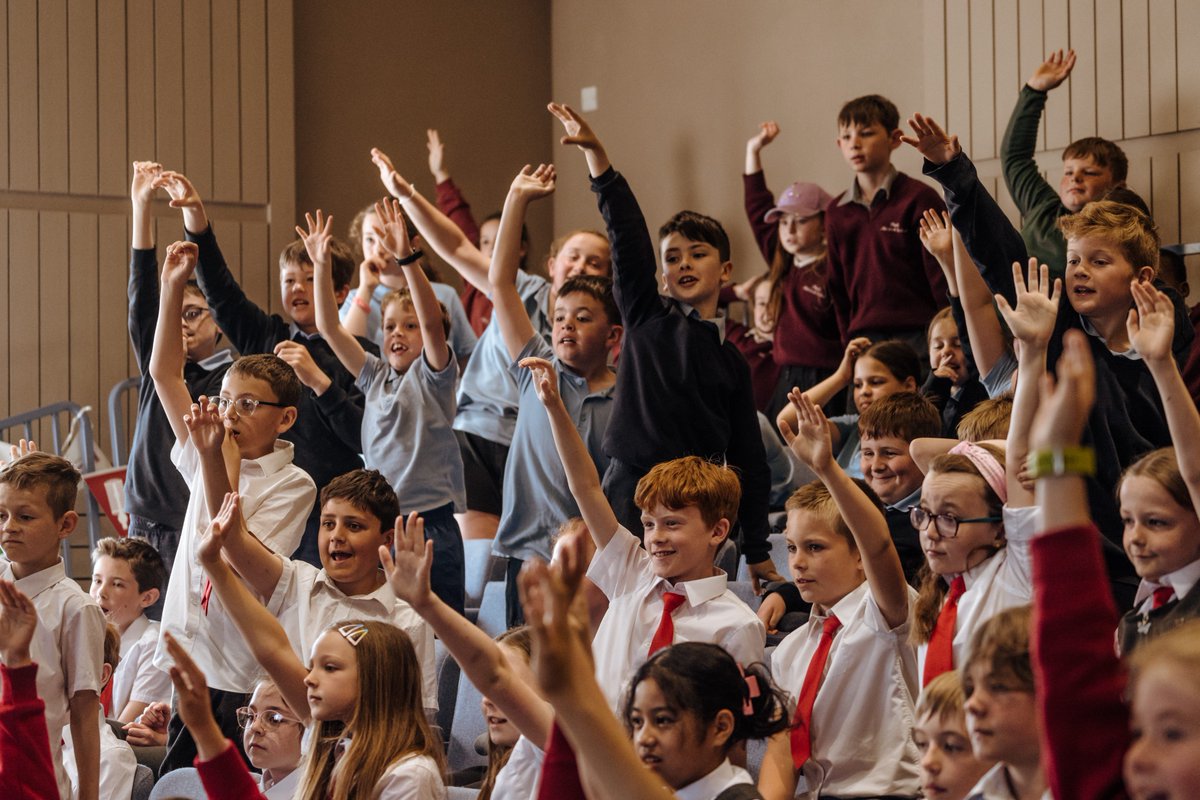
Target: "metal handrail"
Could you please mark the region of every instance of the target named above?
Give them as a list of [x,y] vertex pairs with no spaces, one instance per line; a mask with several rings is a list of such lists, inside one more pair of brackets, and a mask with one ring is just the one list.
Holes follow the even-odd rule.
[[126,465],[129,449],[126,444],[124,420],[125,416],[122,404],[124,393],[130,390],[136,391],[140,389],[142,376],[133,376],[114,385],[109,393],[107,402],[109,415],[110,441],[110,447],[112,462],[114,466]]

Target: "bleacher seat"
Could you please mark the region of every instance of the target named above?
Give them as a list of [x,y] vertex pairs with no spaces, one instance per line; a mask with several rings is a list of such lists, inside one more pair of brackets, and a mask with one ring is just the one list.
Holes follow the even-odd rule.
[[447,787],[447,800],[473,800],[479,796],[479,790],[462,787],[452,787]]
[[455,701],[460,675],[460,669],[457,663],[449,654],[443,643],[439,640],[435,640],[435,662],[437,671],[438,687],[438,711],[436,717],[436,723],[442,732],[443,740],[448,744],[455,706]]
[[487,759],[476,751],[475,743],[479,735],[486,732],[486,725],[480,708],[481,694],[464,675],[458,682],[449,737],[448,763],[450,771],[456,771],[472,766],[486,765]]
[[505,603],[505,581],[490,581],[484,586],[477,622],[478,627],[490,636],[494,637],[507,630]]
[[167,798],[181,798],[185,800],[207,800],[207,796],[196,769],[192,768],[181,768],[170,772],[160,777],[150,795],[150,800],[167,800]]
[[155,776],[149,767],[138,763],[135,772],[133,787],[131,793],[131,800],[148,800],[151,796],[155,782]]
[[752,739],[747,741],[747,770],[757,783],[761,767],[767,748],[767,739]]
[[[771,559],[775,565],[777,571],[786,578],[789,574],[787,559],[787,545],[785,536],[781,533],[773,533],[768,535],[768,540],[771,546]],[[736,577],[737,581],[749,581],[750,577],[746,560],[744,556],[740,559]]]
[[729,581],[727,585],[729,590],[733,592],[736,596],[748,605],[752,610],[757,611],[760,604],[760,600],[755,594],[752,583],[747,580],[745,581]]
[[486,583],[498,579],[502,580],[504,575],[503,561],[491,554],[492,539],[464,539],[466,608],[479,609]]

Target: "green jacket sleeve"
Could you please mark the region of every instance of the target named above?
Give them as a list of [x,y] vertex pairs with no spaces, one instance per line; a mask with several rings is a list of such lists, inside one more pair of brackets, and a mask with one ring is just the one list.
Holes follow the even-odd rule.
[[1001,146],[1001,164],[1006,185],[1022,216],[1027,218],[1034,209],[1044,204],[1059,202],[1058,193],[1041,175],[1034,157],[1040,120],[1048,94],[1033,89],[1026,85],[1021,89],[1016,106],[1008,123]]

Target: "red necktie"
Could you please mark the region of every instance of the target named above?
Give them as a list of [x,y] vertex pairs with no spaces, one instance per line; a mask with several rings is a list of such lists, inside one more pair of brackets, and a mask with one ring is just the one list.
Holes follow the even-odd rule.
[[206,578],[202,592],[202,595],[200,605],[205,616],[207,615],[213,587],[210,578]]
[[826,665],[835,634],[841,626],[840,622],[832,613],[824,620],[821,636],[816,650],[811,660],[800,692],[790,737],[793,763],[798,771],[811,756],[811,735],[810,730],[812,713],[818,691],[823,679]]
[[675,633],[672,615],[686,600],[686,595],[675,593],[664,593],[663,598],[663,611],[659,625],[651,641],[648,656],[652,656],[659,650],[669,646],[673,643]]
[[1175,592],[1173,588],[1169,586],[1162,586],[1154,590],[1153,597],[1152,610],[1156,610],[1172,602],[1175,598]]
[[113,701],[113,685],[114,681],[111,678],[103,688],[100,694],[100,699],[106,719],[114,716],[112,707]]
[[946,600],[940,612],[929,641],[924,668],[922,686],[926,685],[937,676],[954,668],[953,657],[953,641],[957,617],[957,602],[965,590],[965,579],[960,575],[952,580]]

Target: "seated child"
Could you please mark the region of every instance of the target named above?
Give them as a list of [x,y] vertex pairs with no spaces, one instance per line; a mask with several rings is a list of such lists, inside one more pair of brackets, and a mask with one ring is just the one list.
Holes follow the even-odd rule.
[[965,698],[960,677],[957,671],[950,671],[940,675],[924,687],[917,701],[915,720],[912,735],[921,756],[920,764],[923,797],[941,800],[965,800],[969,792],[995,763],[989,759],[980,759],[975,756],[968,731],[965,712]]
[[239,724],[243,729],[243,748],[251,765],[261,772],[258,782],[260,791],[267,800],[292,800],[300,783],[303,771],[299,769],[302,756],[301,745],[305,727],[287,705],[278,689],[270,680],[265,679],[258,682],[247,706],[237,711]]
[[917,683],[915,649],[907,642],[909,608],[916,595],[907,583],[878,498],[862,480],[850,478],[833,459],[828,423],[819,408],[802,393],[792,392],[798,410],[797,430],[783,429],[789,445],[820,479],[801,488],[787,502],[788,567],[804,600],[813,606],[808,622],[785,638],[772,655],[772,675],[794,706],[791,729],[771,737],[759,778],[759,789],[767,800],[820,795],[846,797],[915,796],[918,787],[917,750],[909,732]]
[[[223,380],[220,397],[211,402],[205,396],[193,403],[182,377],[183,349],[178,333],[182,291],[195,266],[198,248],[194,243],[177,242],[168,247],[163,269],[163,289],[150,372],[176,438],[171,458],[191,489],[184,531],[164,606],[162,632],[172,631],[207,670],[214,713],[230,737],[237,737],[236,709],[243,706],[255,682],[256,666],[252,655],[235,634],[228,607],[213,597],[198,558],[199,542],[227,492],[235,488],[248,493],[245,511],[246,523],[265,546],[281,553],[292,553],[300,541],[315,491],[312,479],[293,462],[294,445],[278,438],[294,424],[303,389],[293,369],[276,355],[246,355],[233,363]],[[191,765],[196,749],[177,715],[170,722],[168,752],[160,772]],[[164,642],[160,637],[153,664],[165,671],[171,664]]]
[[[74,509],[80,474],[67,460],[37,451],[19,457],[0,471],[0,527],[3,531],[4,558],[0,559],[0,579],[11,582],[30,599],[37,615],[37,631],[29,648],[29,656],[37,665],[37,692],[45,703],[45,716],[57,784],[62,800],[69,800],[74,795],[61,752],[61,743],[66,726],[75,742],[74,760],[79,800],[97,800],[100,740],[96,719],[99,693],[104,682],[103,658],[105,630],[103,611],[66,573],[60,554],[62,541],[71,535],[79,520]],[[182,348],[178,324],[174,329],[176,347]]]
[[563,144],[575,144],[585,153],[591,180],[614,250],[614,293],[625,329],[612,420],[605,438],[605,451],[610,457],[603,488],[619,523],[636,536],[642,531],[638,508],[633,501],[639,481],[653,466],[686,456],[722,457],[740,480],[740,502],[736,515],[742,531],[741,544],[753,581],[781,579],[769,557],[767,513],[770,478],[758,429],[748,368],[738,349],[724,339],[724,321],[718,314],[718,294],[732,270],[728,237],[718,221],[691,211],[678,212],[658,230],[666,298],[660,296],[654,248],[642,213],[626,180],[612,168],[603,145],[584,119],[568,107],[550,103],[549,109],[564,126]]
[[[228,268],[198,193],[185,176],[175,172],[164,172],[156,182],[170,194],[173,206],[182,208],[186,238],[198,246],[197,278],[213,316],[239,353],[246,355],[275,353],[293,368],[302,385],[294,424],[280,437],[294,444],[294,463],[311,477],[318,490],[338,475],[361,466],[364,397],[350,374],[341,364],[317,330],[312,291],[313,269],[302,242],[296,241],[284,248],[279,257],[280,300],[291,321],[276,314],[269,314],[248,298]],[[332,246],[334,281],[340,301],[348,291],[355,265],[350,248],[339,240]],[[316,541],[319,511],[313,496],[298,557],[317,564]],[[359,342],[368,352],[377,353],[376,346],[363,338]]]
[[[255,619],[276,617],[296,658],[304,659],[321,633],[344,618],[375,619],[395,625],[411,640],[420,666],[425,708],[432,714],[438,707],[432,630],[409,605],[394,594],[380,569],[379,548],[393,543],[393,523],[399,515],[398,499],[381,472],[359,469],[332,480],[321,492],[321,520],[319,542],[321,569],[268,550],[242,525],[234,525],[222,538],[224,558],[258,597],[234,605],[220,583],[213,582],[218,594],[241,631],[256,630]],[[259,663],[263,663],[262,648],[272,646],[266,639],[247,636],[248,644]],[[240,595],[252,596],[239,581]],[[253,497],[239,501],[245,506],[253,504]]]
[[770,408],[770,401],[779,380],[779,368],[774,359],[774,333],[776,326],[775,319],[771,310],[770,284],[760,276],[748,282],[749,302],[751,306],[751,325],[748,327],[727,316],[725,323],[725,336],[741,352],[749,367],[756,407],[760,413]]
[[960,419],[956,434],[959,440],[977,443],[988,439],[1004,439],[1008,436],[1013,404],[1012,395],[998,395],[978,404]]
[[930,324],[927,334],[929,361],[931,373],[921,389],[921,394],[930,399],[942,414],[942,436],[955,436],[960,420],[978,404],[988,398],[988,391],[972,372],[972,365],[965,354],[958,327],[948,307],[938,312]]
[[[162,172],[160,164],[134,161],[131,192],[132,206],[132,246],[129,287],[129,334],[142,379],[138,391],[138,409],[129,450],[125,483],[125,507],[129,515],[129,535],[149,542],[157,550],[169,575],[181,533],[187,504],[188,488],[170,461],[171,428],[148,373],[158,312],[160,289],[153,226],[154,182]],[[192,397],[217,395],[225,372],[233,359],[229,349],[216,349],[223,336],[198,286],[190,282],[185,290],[182,319],[187,351],[184,378]],[[156,620],[161,614],[161,601],[150,610]],[[165,672],[162,676],[168,695],[171,686]],[[155,584],[163,592],[166,585]]]
[[552,533],[562,521],[580,514],[571,494],[531,372],[518,366],[522,358],[544,358],[555,366],[559,383],[557,389],[597,471],[603,472],[608,462],[602,446],[612,412],[616,376],[608,364],[609,355],[620,343],[622,330],[610,279],[583,275],[566,279],[554,298],[552,343],[548,345],[534,329],[517,288],[518,226],[522,224],[529,203],[554,191],[554,169],[543,165],[535,171],[526,168],[515,178],[506,201],[491,266],[493,320],[506,346],[520,393],[519,412],[504,476],[504,495],[512,500],[505,507],[493,545],[493,553],[509,560],[506,576],[506,611],[509,628],[522,623],[516,580],[522,562],[534,557],[550,560]]
[[145,618],[144,610],[156,602],[166,581],[164,565],[157,551],[143,540],[132,538],[106,538],[99,541],[92,554],[93,572],[90,593],[120,637],[120,660],[114,666],[112,678],[101,698],[106,716],[124,723],[132,722],[139,717],[150,703],[171,701],[170,676],[152,663],[159,636],[159,623]]
[[[1188,280],[1186,264],[1182,256],[1172,250],[1163,247],[1160,251],[1160,278],[1165,286],[1175,291],[1186,304],[1190,295],[1190,285]],[[1192,347],[1180,368],[1193,401],[1200,403],[1200,348]],[[1200,331],[1200,303],[1190,306],[1189,313],[1189,320],[1194,332]]]
[[465,510],[463,470],[453,426],[458,366],[447,344],[446,317],[417,261],[421,253],[411,248],[397,202],[392,201],[376,208],[378,247],[392,259],[388,271],[403,270],[409,286],[386,297],[382,324],[386,338],[385,359],[367,352],[342,325],[337,314],[330,251],[332,218],[308,217],[308,231],[298,228],[315,269],[314,296],[318,328],[343,366],[356,378],[356,385],[365,393],[364,423],[364,458],[369,468],[380,470],[395,489],[402,512],[417,512],[425,516],[440,562],[434,577],[434,590],[461,613],[464,609],[465,560],[460,529],[453,513]]
[[[92,724],[98,732],[100,746],[99,797],[124,799],[132,794],[138,761],[130,745],[118,737],[106,721],[103,708],[94,713]],[[121,659],[119,652],[122,638],[113,624],[107,624],[104,639],[104,661],[103,682],[106,694]],[[72,732],[64,728],[62,753],[63,761],[76,796],[80,796],[80,786]]]

